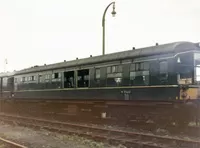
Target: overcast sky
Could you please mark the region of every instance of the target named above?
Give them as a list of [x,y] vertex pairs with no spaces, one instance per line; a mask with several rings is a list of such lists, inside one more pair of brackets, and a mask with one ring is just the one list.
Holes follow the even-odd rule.
[[[4,59],[8,58],[8,64],[6,70],[12,71],[21,69],[36,65],[40,65],[76,59],[76,57],[81,58],[102,54],[102,17],[104,9],[111,1],[107,0],[0,0],[0,71],[4,71]],[[119,51],[128,50],[135,46],[137,48],[154,45],[157,41],[159,44],[178,41],[185,41],[200,42],[200,4],[199,0],[116,0],[116,17],[111,16],[112,7],[109,8],[106,17],[106,53],[110,53]]]

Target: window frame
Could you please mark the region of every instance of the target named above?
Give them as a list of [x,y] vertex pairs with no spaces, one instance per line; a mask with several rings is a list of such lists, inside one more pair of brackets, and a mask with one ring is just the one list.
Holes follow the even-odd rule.
[[116,65],[108,66],[107,69],[107,74],[121,73],[123,72],[123,68],[122,64],[118,64],[120,65]]
[[59,78],[60,74],[59,72],[56,72],[52,74],[52,79],[59,79],[60,77]]
[[149,71],[150,69],[150,63],[148,62],[134,62],[136,63],[131,63],[129,68],[130,72],[137,71]]
[[137,77],[142,77],[144,86],[149,85],[150,83],[149,79],[150,77],[150,63],[148,62],[134,62],[136,63],[131,63],[129,69],[129,79],[131,83],[131,85],[135,85],[136,86],[141,84],[132,84],[133,80],[134,82]]
[[[95,78],[97,80],[97,79],[100,79],[101,76],[101,74],[100,74],[100,68],[97,68],[95,69]],[[97,74],[98,73],[98,75]],[[98,72],[97,72],[98,71]],[[98,77],[97,77],[98,76]]]
[[50,74],[45,74],[45,80],[50,80]]

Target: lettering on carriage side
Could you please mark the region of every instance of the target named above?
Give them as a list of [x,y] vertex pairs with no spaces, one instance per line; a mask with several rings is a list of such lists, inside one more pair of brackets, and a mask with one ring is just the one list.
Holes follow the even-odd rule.
[[121,93],[122,94],[124,95],[124,100],[130,100],[130,98],[131,90],[122,90]]
[[121,93],[124,94],[130,94],[131,92],[131,90],[122,90]]

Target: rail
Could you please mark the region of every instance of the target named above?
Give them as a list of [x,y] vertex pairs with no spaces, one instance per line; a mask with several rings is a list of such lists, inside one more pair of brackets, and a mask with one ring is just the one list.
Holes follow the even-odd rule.
[[0,143],[6,145],[6,148],[8,147],[17,148],[27,148],[27,147],[14,142],[3,138],[1,136],[0,139]]
[[191,140],[187,140],[174,137],[159,136],[157,135],[143,133],[135,132],[129,132],[120,130],[108,129],[99,126],[97,127],[93,127],[85,125],[63,122],[53,121],[40,119],[36,118],[32,118],[19,116],[14,116],[10,115],[0,114],[1,120],[11,122],[17,122],[22,125],[27,125],[31,127],[44,128],[52,131],[68,133],[69,134],[75,134],[102,141],[107,141],[113,144],[113,143],[122,144],[126,146],[127,147],[132,147],[136,146],[152,148],[164,148],[168,147],[172,148],[179,147],[189,147],[196,148],[200,147],[200,143],[199,141]]

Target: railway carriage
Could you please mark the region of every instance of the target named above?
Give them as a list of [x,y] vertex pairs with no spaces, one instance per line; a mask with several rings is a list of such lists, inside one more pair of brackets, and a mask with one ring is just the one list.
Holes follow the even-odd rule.
[[[89,115],[95,116],[119,118],[125,120],[131,120],[139,118],[146,121],[152,119],[157,122],[159,116],[159,121],[166,122],[170,120],[173,122],[178,119],[178,124],[187,123],[190,121],[198,118],[200,91],[199,87],[200,77],[200,47],[198,43],[184,42],[171,43],[138,49],[134,48],[131,50],[99,56],[73,60],[50,65],[36,66],[9,74],[0,74],[1,80],[0,91],[2,99],[9,98],[13,100],[49,100],[56,101],[60,100],[68,102],[64,108],[67,108],[66,113],[72,112],[76,115],[82,115],[83,112]],[[69,111],[71,107],[76,109]]]

